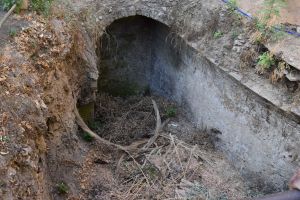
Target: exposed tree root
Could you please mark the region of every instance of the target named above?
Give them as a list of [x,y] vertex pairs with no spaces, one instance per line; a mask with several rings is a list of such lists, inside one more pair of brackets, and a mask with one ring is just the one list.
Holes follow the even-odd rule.
[[[155,130],[154,135],[152,138],[145,140],[145,139],[137,141],[128,146],[124,146],[117,144],[111,142],[101,137],[90,129],[84,121],[80,115],[77,108],[75,106],[74,113],[75,111],[76,121],[82,130],[89,134],[93,137],[98,141],[106,145],[115,147],[116,148],[127,153],[128,154],[132,157],[132,155],[130,154],[137,153],[146,152],[159,136],[160,131],[161,131],[164,126],[168,121],[167,119],[163,125],[162,125],[160,116],[157,104],[153,99],[152,101],[156,116],[156,126]],[[140,150],[139,146],[144,145],[142,144],[148,143],[141,149]]]
[[139,140],[140,144],[133,143],[135,144],[128,146],[124,146],[116,144],[104,139],[90,129],[86,124],[80,115],[77,108],[74,109],[74,110],[76,118],[76,121],[82,130],[89,134],[93,137],[98,141],[106,145],[111,146],[112,146],[129,154],[133,151],[138,150],[136,146],[138,146],[141,144],[145,143],[145,141],[140,141]]

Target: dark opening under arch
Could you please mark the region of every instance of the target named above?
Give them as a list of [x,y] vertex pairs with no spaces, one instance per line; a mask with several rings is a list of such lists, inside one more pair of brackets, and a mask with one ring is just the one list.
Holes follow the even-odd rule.
[[98,55],[100,59],[99,68],[100,74],[99,89],[103,91],[109,92],[114,95],[125,95],[150,89],[162,95],[170,97],[172,96],[174,81],[174,76],[165,73],[170,73],[174,67],[179,66],[180,61],[179,50],[175,47],[179,41],[177,36],[172,34],[169,27],[153,19],[141,16],[131,16],[114,21],[111,25],[107,27],[105,32],[98,45]]

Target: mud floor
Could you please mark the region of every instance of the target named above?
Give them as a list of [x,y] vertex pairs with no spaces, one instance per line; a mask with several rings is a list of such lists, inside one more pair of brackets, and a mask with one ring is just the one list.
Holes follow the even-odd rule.
[[[98,200],[103,199],[243,199],[257,194],[247,186],[247,181],[243,180],[222,153],[215,150],[214,143],[217,139],[217,133],[213,137],[205,130],[201,130],[189,121],[189,112],[162,97],[152,96],[132,96],[123,98],[119,97],[113,97],[107,94],[99,94],[97,100],[95,111],[96,115],[94,122],[90,122],[89,126],[100,136],[117,144],[128,145],[136,143],[141,150],[153,135],[156,127],[156,119],[152,99],[157,103],[164,128],[160,133],[160,137],[146,150],[128,155],[110,146],[101,145],[89,135],[80,130],[78,134],[86,147],[86,152],[82,155],[84,159],[76,172],[76,178],[79,182],[78,188],[80,199]],[[62,182],[57,185],[57,199],[65,199],[68,195],[68,182]]]

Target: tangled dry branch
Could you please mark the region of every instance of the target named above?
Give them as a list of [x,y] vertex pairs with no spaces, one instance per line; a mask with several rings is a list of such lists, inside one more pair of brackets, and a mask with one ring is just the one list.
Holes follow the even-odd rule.
[[[166,118],[164,106],[169,104],[160,99],[157,99],[161,109],[161,114],[156,102],[149,97],[145,97],[133,98],[128,101],[131,106],[124,107],[124,101],[117,98],[113,100],[104,95],[98,105],[102,108],[98,110],[107,125],[93,131],[87,126],[79,114],[78,110],[75,107],[76,120],[81,129],[92,136],[103,145],[108,145],[123,153],[119,156],[114,153],[115,160],[113,161],[114,165],[116,181],[109,185],[110,191],[107,195],[115,199],[224,199],[244,199],[244,195],[242,187],[242,182],[231,168],[227,166],[222,156],[212,150],[200,146],[187,143],[177,138],[172,131],[176,119],[171,119],[170,124],[168,119],[162,122]],[[137,129],[146,132],[153,132],[150,139],[146,137],[150,134],[141,135],[143,139],[139,139],[127,146],[122,140],[124,137],[117,139],[107,140],[99,136],[97,130],[101,136],[101,129],[108,130],[103,134],[108,136],[106,132],[108,131],[109,136],[129,135],[138,126],[145,126],[145,119],[149,120],[149,115],[153,115],[152,108],[155,112],[155,117],[150,116],[151,125],[143,129]],[[192,133],[197,130],[189,129]],[[138,118],[137,113],[142,113]],[[106,105],[110,105],[109,110]]]
[[[156,126],[154,134],[154,136],[147,141],[145,139],[137,141],[128,146],[124,146],[114,143],[111,142],[101,137],[90,129],[84,121],[80,115],[77,108],[74,109],[76,120],[78,124],[82,130],[89,134],[100,142],[106,145],[115,147],[116,148],[125,152],[130,155],[133,153],[137,153],[142,152],[146,152],[159,136],[159,134],[163,127],[168,121],[168,120],[162,125],[161,119],[158,108],[157,104],[153,99],[152,101],[153,105],[156,115]],[[139,146],[144,144],[147,143],[142,149],[137,148],[139,147]]]

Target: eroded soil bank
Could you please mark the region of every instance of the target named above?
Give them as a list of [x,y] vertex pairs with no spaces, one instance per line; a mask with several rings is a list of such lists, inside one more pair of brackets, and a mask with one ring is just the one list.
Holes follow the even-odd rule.
[[[85,61],[80,54],[80,50],[77,45],[82,41],[80,33],[75,34],[67,24],[59,20],[52,20],[51,22],[33,14],[19,17],[31,24],[23,30],[17,33],[15,37],[6,42],[1,49],[0,84],[0,111],[0,134],[1,138],[0,145],[1,149],[0,162],[0,193],[1,199],[52,199],[52,194],[56,183],[51,181],[51,172],[61,161],[60,155],[56,156],[60,149],[65,149],[64,142],[66,137],[74,138],[77,128],[75,124],[73,110],[76,105],[79,89],[84,81],[83,77]],[[75,144],[73,140],[66,145]],[[74,148],[74,152],[78,151]]]

